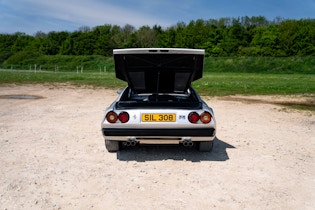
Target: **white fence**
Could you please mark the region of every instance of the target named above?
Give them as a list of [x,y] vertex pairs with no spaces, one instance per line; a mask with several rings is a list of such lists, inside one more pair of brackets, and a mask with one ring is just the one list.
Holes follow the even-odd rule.
[[108,72],[108,69],[106,65],[101,66],[101,65],[93,67],[85,67],[81,65],[74,66],[70,66],[48,65],[40,65],[36,64],[26,65],[17,65],[11,64],[3,65],[4,64],[0,65],[0,69],[5,70],[12,70],[12,71],[16,70],[20,70],[34,72],[42,72],[40,71],[47,72],[63,72],[76,73],[91,72],[95,72],[104,73]]

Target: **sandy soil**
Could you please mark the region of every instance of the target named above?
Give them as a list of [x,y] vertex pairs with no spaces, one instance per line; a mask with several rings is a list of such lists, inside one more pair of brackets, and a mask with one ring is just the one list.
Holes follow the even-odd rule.
[[[201,153],[194,149],[189,149],[178,146],[142,146],[128,149],[115,153],[108,153],[105,148],[100,128],[103,111],[117,96],[116,91],[112,90],[73,87],[66,85],[44,85],[2,86],[0,88],[0,159],[0,209],[214,209],[315,209],[315,112],[293,110],[277,105],[262,103],[245,103],[240,100],[222,100],[218,98],[206,98],[207,103],[214,108],[218,126],[217,136],[212,153]],[[44,97],[39,99],[6,99],[3,95],[34,95]],[[253,99],[264,99],[257,96]]]

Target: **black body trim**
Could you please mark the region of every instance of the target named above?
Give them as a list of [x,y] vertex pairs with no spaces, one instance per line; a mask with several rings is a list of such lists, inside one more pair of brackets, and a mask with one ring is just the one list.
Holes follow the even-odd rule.
[[202,104],[199,102],[148,102],[130,101],[119,101],[118,103],[117,101],[115,108],[119,110],[126,109],[126,108],[131,109],[137,109],[141,108],[142,109],[163,108],[168,107],[166,108],[179,109],[200,109],[202,108]]
[[138,129],[118,128],[103,128],[102,131],[104,136],[157,136],[170,136],[191,137],[207,137],[205,136],[213,137],[215,134],[215,129],[213,128],[207,128],[187,129]]

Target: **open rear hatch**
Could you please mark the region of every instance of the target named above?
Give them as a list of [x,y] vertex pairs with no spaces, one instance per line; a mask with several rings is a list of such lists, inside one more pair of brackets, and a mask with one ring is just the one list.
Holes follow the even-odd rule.
[[113,51],[115,63],[115,70],[117,78],[127,82],[129,87],[136,93],[153,93],[157,94],[162,93],[184,93],[194,80],[202,79],[204,56],[204,50],[173,48],[134,48],[132,49],[117,49]]

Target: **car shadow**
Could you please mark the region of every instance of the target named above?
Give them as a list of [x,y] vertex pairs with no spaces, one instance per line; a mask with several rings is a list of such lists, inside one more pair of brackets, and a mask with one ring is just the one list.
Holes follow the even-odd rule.
[[225,161],[229,159],[226,149],[229,148],[235,148],[235,147],[217,138],[215,138],[214,142],[214,146],[212,152],[202,152],[198,151],[196,147],[187,148],[183,146],[179,145],[138,145],[134,147],[127,147],[122,149],[121,151],[117,152],[117,159],[123,161],[132,161],[143,162],[147,161],[172,160],[178,160],[195,162],[206,161]]

